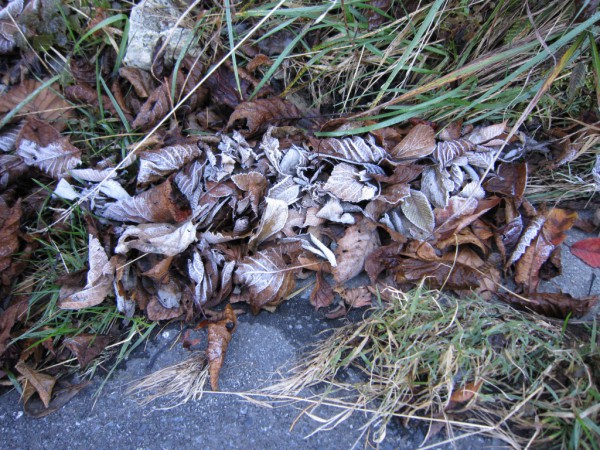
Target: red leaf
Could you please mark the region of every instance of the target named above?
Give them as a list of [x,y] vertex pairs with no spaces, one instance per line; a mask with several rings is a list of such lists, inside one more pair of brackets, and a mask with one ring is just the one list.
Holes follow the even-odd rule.
[[571,246],[571,253],[585,262],[585,263],[594,268],[600,268],[600,238],[589,238],[577,242]]

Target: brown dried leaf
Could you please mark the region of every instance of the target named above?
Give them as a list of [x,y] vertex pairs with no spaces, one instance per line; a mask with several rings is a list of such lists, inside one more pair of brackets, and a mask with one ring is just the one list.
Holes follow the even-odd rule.
[[119,76],[127,80],[133,87],[137,96],[141,98],[147,98],[153,90],[153,86],[152,77],[150,73],[135,67],[121,67],[119,70]]
[[65,339],[64,344],[76,357],[81,369],[85,368],[89,363],[104,351],[104,349],[110,344],[110,337],[107,335],[99,335],[83,333],[73,337],[69,337]]
[[180,317],[184,312],[182,304],[175,308],[168,308],[164,307],[156,296],[152,296],[148,304],[145,309],[146,314],[149,320],[153,321],[170,320]]
[[20,374],[25,378],[26,382],[25,384],[30,383],[35,389],[46,408],[49,407],[53,389],[56,382],[56,379],[52,376],[41,373],[35,370],[23,361],[19,361],[15,367]]
[[[515,268],[515,282],[521,285],[530,293],[535,292],[539,283],[539,272],[541,267],[548,259],[556,247],[562,243],[566,238],[566,231],[571,228],[577,217],[577,213],[571,213],[565,210],[557,208],[553,208],[547,215],[542,227],[538,235],[531,243],[517,262]],[[520,241],[515,252],[519,249]]]
[[572,245],[570,249],[572,254],[582,260],[587,264],[595,269],[600,268],[600,238],[591,238],[587,239],[581,240]]
[[67,292],[61,288],[61,298],[59,301],[59,307],[63,309],[78,309],[91,307],[100,304],[111,291],[113,287],[115,268],[113,264],[108,258],[98,239],[89,234],[89,270],[87,276],[87,282],[84,289],[70,295],[63,295]]
[[[0,195],[0,273],[4,272],[11,264],[13,254],[19,250],[19,232],[20,222],[23,212],[20,199],[10,208],[4,198]],[[5,280],[3,275],[2,280],[3,284],[10,280]]]
[[213,391],[218,391],[218,382],[219,376],[225,357],[229,343],[236,328],[237,322],[236,315],[231,305],[227,304],[224,311],[224,317],[216,322],[208,323],[208,338],[206,354],[207,355],[211,387]]
[[291,125],[294,122],[302,118],[303,114],[295,105],[278,97],[272,97],[246,102],[240,103],[231,115],[227,124],[227,129],[232,130],[233,128],[240,129],[244,136],[253,136],[266,131],[270,125],[275,126]]
[[343,299],[346,304],[351,308],[359,308],[367,306],[371,306],[372,295],[368,288],[363,286],[355,288],[348,288],[341,286],[334,289]]
[[317,310],[321,308],[330,306],[334,299],[334,292],[331,286],[325,279],[322,274],[322,271],[316,271],[316,283],[310,295],[310,302],[315,308]]
[[15,323],[25,318],[29,308],[28,299],[25,295],[19,299],[12,302],[7,309],[0,313],[0,361],[7,349],[7,343],[10,338],[10,332]]
[[[26,116],[31,116],[39,118],[40,120],[53,123],[56,129],[60,131],[66,126],[66,120],[70,116],[72,106],[61,97],[54,92],[59,90],[58,85],[53,85],[45,88],[40,92],[30,101],[19,110],[19,114],[15,117]],[[31,79],[26,79],[0,96],[0,116],[4,115],[11,111],[44,83]]]
[[364,220],[359,223],[347,228],[343,237],[337,242],[338,246],[335,250],[335,254],[337,262],[337,266],[332,269],[333,274],[336,282],[341,284],[353,278],[361,272],[365,265],[365,261],[371,252],[377,248],[380,244],[376,225]]
[[563,293],[530,293],[527,298],[511,295],[501,295],[504,300],[512,305],[550,317],[561,319],[565,319],[569,317],[579,318],[585,316],[596,304],[600,298],[599,296],[591,296],[579,299]]
[[479,201],[473,198],[470,199],[457,197],[451,197],[447,207],[441,210],[435,209],[435,220],[438,225],[435,231],[435,235],[437,239],[443,241],[458,233],[464,228],[472,223],[484,214],[499,204],[501,199],[497,197],[492,197],[485,199]]
[[396,160],[403,159],[417,159],[427,156],[433,152],[436,147],[435,138],[435,131],[428,125],[422,124],[418,124],[410,130],[407,136],[395,147],[390,152],[391,157]]
[[67,138],[62,137],[57,130],[47,123],[31,117],[27,121],[25,125],[21,131],[17,140],[17,148],[16,152],[28,166],[34,166],[42,170],[52,177],[58,179],[69,175],[68,171],[81,163],[81,152],[71,144]]
[[[368,27],[369,31],[374,30],[382,26],[385,22],[387,20],[386,17],[379,13],[377,10],[369,8],[366,12],[366,14],[368,21]],[[390,8],[391,4],[391,0],[371,0],[369,3],[372,8],[376,8],[384,12],[385,12]]]
[[519,206],[524,194],[527,183],[528,175],[528,167],[526,163],[514,164],[502,163],[498,168],[495,175],[488,177],[483,186],[487,192],[495,193],[514,198]]
[[147,190],[136,196],[113,203],[108,205],[102,214],[105,218],[122,222],[149,223],[178,223],[186,220],[190,217],[191,212],[188,200],[182,195],[174,181],[173,176],[162,183]]
[[55,387],[49,406],[47,407],[39,402],[34,398],[29,398],[24,405],[24,411],[28,416],[36,418],[41,418],[57,411],[65,405],[76,395],[83,389],[91,384],[90,380],[72,385],[68,384],[63,387],[61,382]]
[[142,106],[132,124],[132,128],[139,128],[143,130],[148,130],[154,126],[169,113],[171,106],[171,102],[169,96],[169,88],[167,85],[163,84],[153,91],[150,96]]

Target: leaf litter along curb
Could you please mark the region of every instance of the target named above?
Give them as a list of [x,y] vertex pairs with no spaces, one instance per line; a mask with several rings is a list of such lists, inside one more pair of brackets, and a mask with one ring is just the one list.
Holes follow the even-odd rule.
[[[23,211],[41,210],[40,218],[56,222],[44,235],[50,242],[78,230],[75,256],[60,250],[55,242],[42,248],[53,253],[68,272],[85,267],[85,257],[79,249],[90,243],[89,272],[76,272],[60,278],[61,294],[31,295],[33,306],[43,304],[68,307],[60,333],[24,315],[35,277],[26,277],[0,318],[1,377],[17,382],[13,366],[23,360],[41,370],[51,361],[64,362],[73,351],[61,338],[70,334],[69,325],[95,308],[99,317],[111,310],[88,331],[114,341],[118,335],[117,318],[131,322],[141,337],[147,322],[182,318],[189,323],[225,301],[249,304],[252,311],[273,310],[294,291],[295,277],[317,270],[319,287],[311,301],[318,307],[333,307],[328,316],[343,314],[344,302],[353,307],[370,303],[365,289],[348,290],[342,285],[365,269],[373,285],[390,284],[406,288],[426,280],[430,286],[465,294],[474,291],[489,300],[503,285],[502,273],[515,273],[517,289],[503,294],[504,300],[561,318],[583,315],[597,300],[536,292],[540,277],[550,277],[561,264],[557,249],[577,216],[560,208],[536,209],[524,198],[529,174],[539,168],[543,147],[515,125],[509,132],[505,121],[477,127],[459,121],[441,124],[420,120],[351,137],[320,139],[312,133],[321,129],[352,134],[352,125],[327,123],[315,109],[302,108],[278,96],[276,88],[259,80],[262,62],[242,68],[228,60],[280,7],[283,1],[262,18],[224,57],[211,67],[182,52],[171,72],[157,41],[151,73],[133,67],[97,70],[84,53],[70,59],[70,85],[64,88],[65,96],[79,108],[68,119],[84,129],[89,119],[106,128],[122,122],[126,138],[120,145],[126,157],[118,158],[113,150],[81,152],[75,143],[76,131],[65,132],[62,117],[41,112],[27,117],[8,112],[2,121],[12,122],[3,147],[11,159],[2,193],[3,205],[0,238],[8,243],[2,256],[3,289],[8,290],[25,267],[15,255],[41,251],[34,236],[19,231]],[[60,176],[51,208],[41,208],[41,196],[22,196],[29,189],[14,182],[25,174],[33,175],[49,186]],[[11,88],[1,99],[18,106],[28,98],[34,88]],[[66,226],[55,220],[62,211],[59,197],[73,202]],[[129,123],[149,132],[138,143],[130,142]],[[108,62],[116,59],[111,46],[103,49]],[[83,132],[77,145],[88,145]],[[554,70],[544,90],[559,73]],[[562,58],[560,68],[570,61],[570,56]],[[83,161],[85,169],[73,169]]]

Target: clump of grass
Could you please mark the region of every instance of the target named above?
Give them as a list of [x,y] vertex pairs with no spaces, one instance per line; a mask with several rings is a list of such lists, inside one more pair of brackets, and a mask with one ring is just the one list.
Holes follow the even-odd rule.
[[[600,359],[595,325],[591,336],[583,342],[574,340],[565,324],[555,323],[515,311],[506,305],[473,300],[460,300],[447,297],[437,292],[417,290],[407,293],[393,291],[390,302],[374,310],[361,323],[344,326],[323,341],[283,381],[262,391],[274,397],[297,397],[314,388],[320,392],[311,398],[310,415],[320,405],[336,406],[347,412],[371,412],[365,427],[376,426],[375,440],[383,440],[387,424],[395,418],[445,425],[451,435],[453,429],[495,436],[516,447],[530,445],[569,448],[596,448],[600,438],[600,388],[599,384]],[[340,376],[349,368],[359,369],[365,376],[365,381],[353,384],[340,381]],[[325,423],[332,427],[349,414],[340,414]],[[353,402],[349,400],[348,392],[355,393]],[[342,400],[337,396],[341,391],[346,393]]]

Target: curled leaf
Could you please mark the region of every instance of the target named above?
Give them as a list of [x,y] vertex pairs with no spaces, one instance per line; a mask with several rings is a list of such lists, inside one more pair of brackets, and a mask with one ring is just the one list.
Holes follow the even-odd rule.
[[89,270],[87,276],[87,282],[83,290],[64,297],[58,302],[61,309],[78,309],[91,307],[100,304],[112,290],[115,270],[114,264],[108,258],[98,239],[89,234]]
[[128,226],[119,239],[114,253],[121,254],[126,254],[129,250],[134,249],[144,252],[162,254],[168,256],[174,256],[183,252],[192,243],[196,240],[196,225],[190,220],[177,226],[169,224],[143,224],[136,226]]
[[211,387],[213,391],[217,391],[219,375],[224,361],[228,346],[232,338],[233,332],[235,331],[237,323],[236,315],[231,305],[227,304],[224,311],[224,317],[216,322],[212,322],[208,324],[208,334],[206,355],[207,355]]

